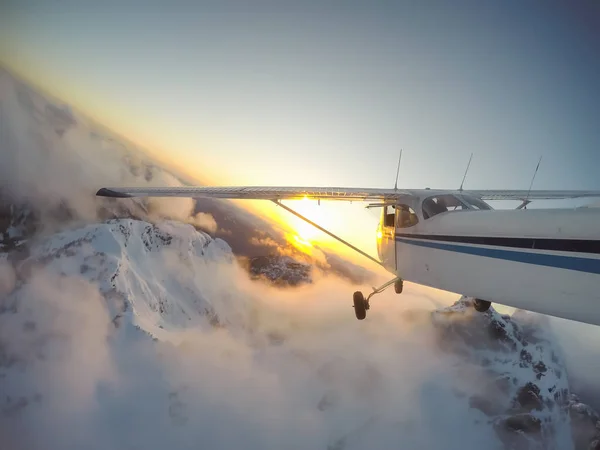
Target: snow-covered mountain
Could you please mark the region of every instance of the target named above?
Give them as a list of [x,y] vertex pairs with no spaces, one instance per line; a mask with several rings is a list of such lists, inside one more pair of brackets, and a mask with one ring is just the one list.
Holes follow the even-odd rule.
[[[48,276],[80,277],[97,286],[100,293],[106,300],[111,320],[117,327],[124,321],[142,329],[154,337],[159,337],[163,332],[218,322],[217,309],[224,306],[222,299],[215,307],[211,301],[212,287],[208,279],[199,278],[219,270],[221,264],[231,265],[233,256],[228,245],[220,239],[214,240],[206,234],[197,232],[192,226],[174,222],[163,222],[160,226],[133,220],[114,220],[102,225],[90,225],[77,230],[60,233],[32,247],[26,258],[16,264],[17,279],[25,281],[41,267]],[[198,267],[199,263],[207,267]]]
[[[18,252],[4,253],[0,265],[0,430],[8,448],[196,448],[201,441],[203,448],[312,448],[337,449],[386,448],[586,449],[595,444],[598,415],[571,395],[561,352],[538,315],[520,313],[508,318],[491,309],[487,314],[474,313],[467,298],[432,313],[424,311],[382,312],[363,324],[354,320],[348,298],[323,305],[324,294],[311,285],[291,291],[277,289],[252,280],[238,264],[227,243],[173,220],[155,224],[133,220],[112,220],[33,240]],[[351,291],[351,287],[337,282],[324,288]],[[572,429],[577,428],[574,447]]]

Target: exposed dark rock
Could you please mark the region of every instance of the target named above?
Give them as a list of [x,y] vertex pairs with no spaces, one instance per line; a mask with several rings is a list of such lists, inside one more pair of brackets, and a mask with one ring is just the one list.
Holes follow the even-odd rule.
[[300,284],[308,283],[312,282],[311,275],[312,268],[309,264],[298,262],[287,256],[264,256],[252,258],[249,262],[249,270],[254,279],[266,279],[275,284],[281,286],[296,286]]
[[542,400],[540,396],[540,390],[538,386],[530,382],[527,383],[527,384],[519,389],[516,396],[516,400],[515,409],[521,412],[529,411],[534,410],[543,410],[543,405]]
[[500,422],[509,430],[519,432],[523,432],[529,434],[537,434],[541,433],[542,425],[542,421],[530,414],[525,413],[507,417],[507,418]]
[[547,372],[547,368],[546,366],[542,361],[538,361],[533,367],[533,368],[536,373],[536,377],[539,381],[542,377]]
[[520,355],[521,363],[521,367],[525,367],[527,365],[532,363],[532,356],[527,350],[523,349],[522,349]]

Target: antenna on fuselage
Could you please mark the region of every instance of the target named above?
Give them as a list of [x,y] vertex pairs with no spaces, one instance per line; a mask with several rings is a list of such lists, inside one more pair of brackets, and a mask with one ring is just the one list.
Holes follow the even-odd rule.
[[[382,207],[386,207],[388,204],[393,206],[394,208],[393,204],[389,204],[385,200],[381,203],[372,203],[364,207],[367,209]],[[394,190],[397,191],[397,186],[399,174],[400,163],[401,163],[402,150],[401,148],[398,161],[396,177],[395,181]]]
[[527,194],[526,198],[523,201],[522,205],[518,208],[516,209],[527,209],[527,205],[530,203],[528,199],[529,196],[533,186],[534,181],[540,165],[542,158],[543,155],[540,157],[533,175]]
[[459,190],[461,193],[463,190],[463,186],[469,169],[473,155],[473,153],[471,153],[466,170],[465,171],[461,184]]
[[397,185],[398,181],[400,164],[401,160],[402,153],[402,149],[401,148],[398,161],[396,177],[395,181],[394,190],[397,190]]

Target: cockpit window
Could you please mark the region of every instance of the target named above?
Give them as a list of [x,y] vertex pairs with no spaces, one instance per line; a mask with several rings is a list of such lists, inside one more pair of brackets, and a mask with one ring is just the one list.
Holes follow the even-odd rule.
[[422,205],[424,218],[427,219],[443,212],[461,210],[492,210],[491,206],[474,196],[461,194],[460,195],[446,194],[445,195],[433,196],[424,200]]
[[461,194],[461,199],[466,203],[473,209],[484,210],[490,210],[492,209],[490,205],[478,198],[468,195]]
[[424,218],[427,219],[441,213],[449,211],[470,209],[469,207],[454,195],[449,194],[447,195],[432,196],[424,200],[422,205]]

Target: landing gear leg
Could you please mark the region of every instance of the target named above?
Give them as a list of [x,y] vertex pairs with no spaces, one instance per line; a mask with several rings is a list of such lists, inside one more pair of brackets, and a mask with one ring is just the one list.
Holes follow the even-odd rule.
[[474,308],[477,312],[481,312],[481,313],[485,312],[489,309],[491,305],[490,301],[483,300],[481,299],[475,298],[474,301]]
[[401,294],[403,290],[403,280],[399,278],[397,278],[394,284],[394,289],[396,294]]
[[374,286],[372,291],[366,299],[361,291],[356,291],[353,296],[353,300],[356,318],[359,320],[362,320],[366,318],[366,311],[370,309],[369,301],[371,297],[382,292],[394,283],[394,288],[396,293],[401,293],[403,288],[403,282],[401,278],[397,277],[376,288]]

